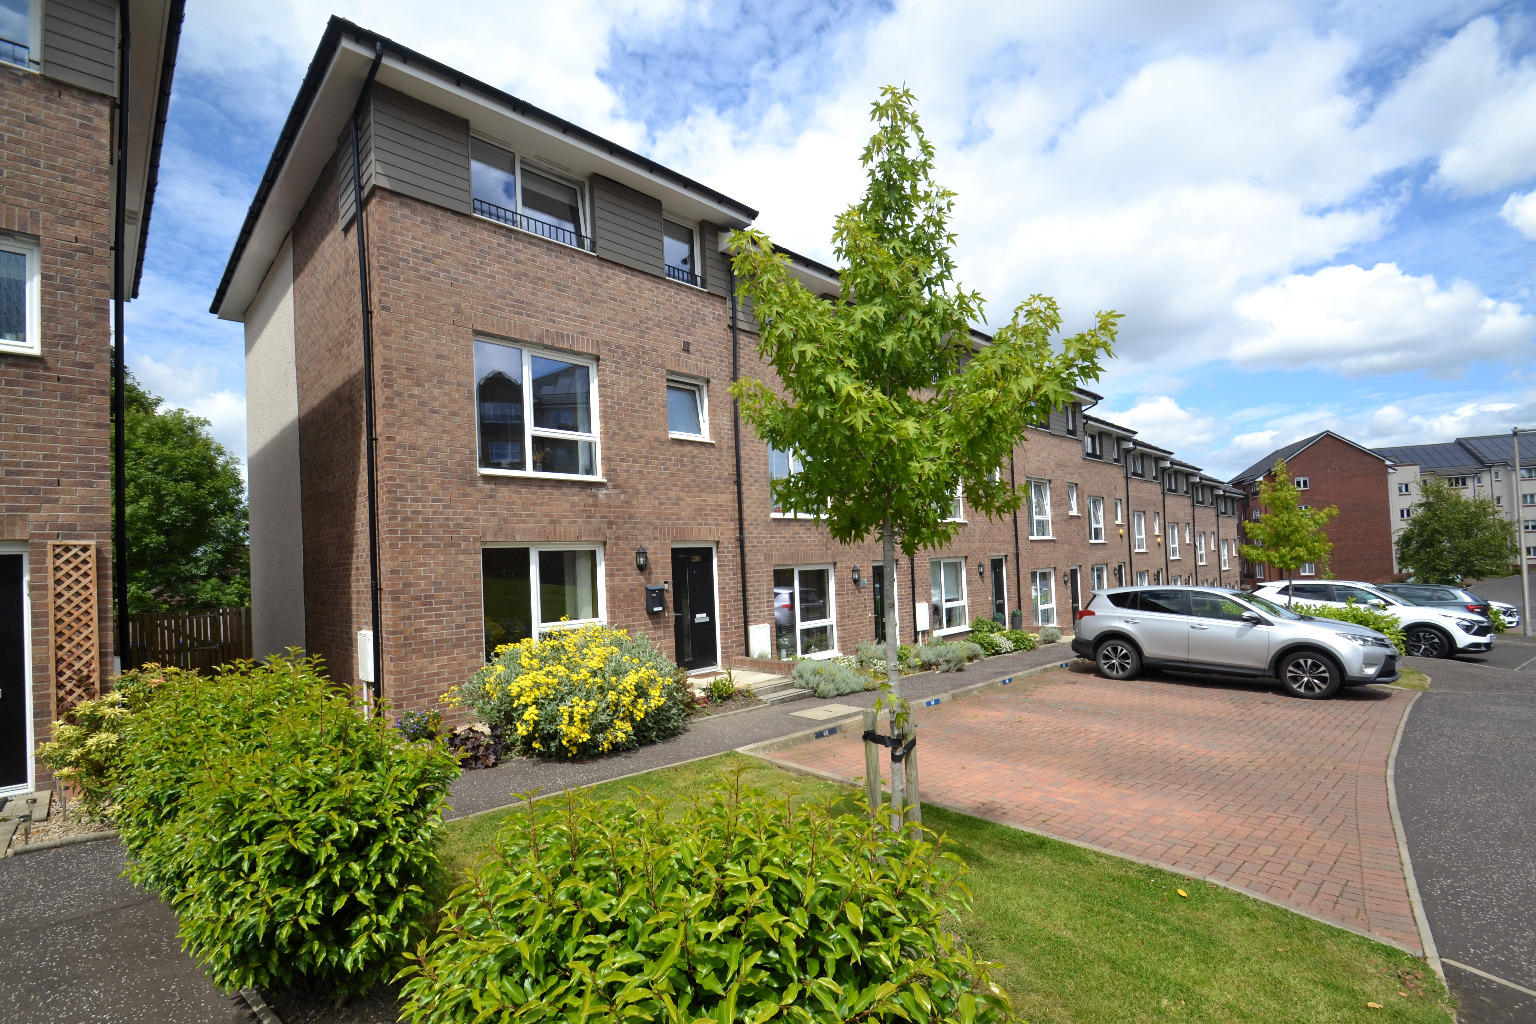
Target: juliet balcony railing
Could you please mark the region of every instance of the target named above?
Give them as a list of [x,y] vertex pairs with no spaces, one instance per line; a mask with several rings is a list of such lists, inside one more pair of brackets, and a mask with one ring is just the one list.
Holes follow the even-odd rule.
[[666,276],[670,279],[698,287],[703,285],[697,275],[685,268],[678,267],[668,264],[666,268]]
[[8,39],[0,38],[0,62],[8,63],[25,68],[30,66],[30,48],[26,45]]
[[526,213],[521,213],[476,198],[471,201],[474,214],[533,233],[557,242],[591,252],[594,248],[591,238],[569,228]]

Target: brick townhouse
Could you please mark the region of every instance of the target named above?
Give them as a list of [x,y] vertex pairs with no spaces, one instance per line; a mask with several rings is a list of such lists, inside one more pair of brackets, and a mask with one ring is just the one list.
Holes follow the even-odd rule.
[[[1179,463],[1186,485],[1164,491],[1171,453],[1137,443],[1134,432],[1087,416],[1100,397],[1085,390],[1031,433],[1006,470],[1030,494],[1026,509],[1001,521],[974,520],[957,499],[962,531],[950,548],[903,560],[894,580],[882,579],[878,544],[835,545],[811,514],[773,507],[771,480],[795,470],[793,453],[774,451],[739,425],[727,387],[737,375],[769,373],[756,357],[756,322],[734,303],[722,238],[757,218],[751,207],[356,25],[333,18],[305,78],[212,305],[216,315],[246,324],[253,612],[258,655],[296,646],[324,655],[337,679],[369,679],[397,708],[426,706],[481,665],[489,648],[572,621],[595,620],[650,634],[685,667],[708,668],[734,656],[824,657],[885,634],[962,633],[974,617],[1022,610],[1027,624],[1068,626],[1088,587],[1110,585],[1144,569],[1161,579],[1236,581],[1210,554],[1234,529],[1235,509],[1217,523],[1218,483]],[[1175,561],[1151,541],[1143,553],[1125,532],[1138,514],[1156,537],[1174,520],[1209,539],[1203,565],[1187,541]],[[797,256],[792,270],[814,294],[838,294],[836,270]],[[880,597],[886,585],[897,588],[898,623],[883,622]]]
[[[1242,521],[1252,521],[1263,511],[1259,502],[1260,483],[1271,477],[1275,462],[1283,459],[1300,494],[1299,504],[1319,507],[1336,506],[1340,512],[1325,529],[1334,546],[1330,566],[1306,564],[1295,574],[1300,577],[1316,575],[1327,567],[1335,578],[1387,583],[1395,569],[1389,518],[1390,459],[1333,432],[1323,431],[1271,452],[1229,482],[1239,492],[1238,507]],[[1241,582],[1244,587],[1257,586],[1280,575],[1273,567],[1242,561]]]
[[97,2],[93,0],[8,0],[0,6],[0,794],[24,792],[41,780],[31,752],[51,735],[51,721],[81,699],[96,695],[113,666],[113,494],[109,453],[114,284],[120,271],[124,301],[136,294],[154,193],[161,138],[182,15],[181,2]]

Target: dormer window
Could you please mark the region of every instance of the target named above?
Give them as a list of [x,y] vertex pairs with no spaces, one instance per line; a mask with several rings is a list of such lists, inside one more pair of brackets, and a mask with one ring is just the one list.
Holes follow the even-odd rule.
[[38,44],[39,3],[34,0],[0,0],[0,62],[27,68],[37,67],[39,63]]
[[663,224],[664,255],[666,276],[670,279],[696,286],[703,286],[702,276],[698,273],[696,235],[694,228],[665,218]]
[[1069,403],[1064,409],[1065,414],[1066,432],[1071,435],[1075,436],[1078,430],[1078,406],[1074,403]]
[[1103,457],[1103,448],[1102,437],[1100,434],[1091,432],[1084,432],[1084,447],[1085,455],[1089,457],[1099,459]]
[[476,138],[471,140],[472,209],[475,214],[574,247],[591,250],[592,242],[586,226],[585,187],[581,183],[563,179],[553,173],[532,169],[511,152]]

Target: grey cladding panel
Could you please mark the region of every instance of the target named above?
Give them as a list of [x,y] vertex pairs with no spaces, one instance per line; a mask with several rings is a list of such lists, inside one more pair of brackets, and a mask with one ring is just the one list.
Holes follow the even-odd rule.
[[471,195],[468,122],[382,86],[375,88],[372,105],[373,163],[377,184],[463,214],[471,211]]
[[105,0],[50,0],[43,8],[43,72],[46,77],[110,96],[116,96],[116,52],[117,12],[116,5]]
[[1049,414],[1048,428],[1052,433],[1063,434],[1067,433],[1067,423],[1065,411],[1061,409],[1054,409]]
[[599,255],[635,269],[664,276],[664,263],[661,202],[600,175],[594,175],[591,182],[594,220],[593,231],[595,252]]
[[[336,178],[338,193],[339,222],[343,228],[351,222],[355,210],[353,162],[351,129],[349,125],[344,127],[338,141]],[[361,175],[364,194],[373,186],[373,147],[371,106],[364,106],[363,121],[359,127],[360,150],[362,155]]]
[[700,225],[701,245],[703,249],[703,257],[702,262],[707,290],[718,295],[729,297],[729,273],[728,254],[718,251],[720,230],[716,225],[703,221]]

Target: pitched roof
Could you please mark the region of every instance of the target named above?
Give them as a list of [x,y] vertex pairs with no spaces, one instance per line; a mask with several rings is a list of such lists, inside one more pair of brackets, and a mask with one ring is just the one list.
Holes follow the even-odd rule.
[[1231,478],[1229,483],[1236,485],[1248,483],[1262,478],[1271,471],[1276,461],[1288,461],[1325,436],[1330,436],[1361,451],[1381,459],[1387,463],[1394,461],[1389,457],[1367,448],[1330,430],[1325,430],[1275,450],[1253,464],[1241,473]]
[[[1485,465],[1502,464],[1514,464],[1514,440],[1510,433],[1457,438],[1456,443],[1469,451]],[[1528,442],[1526,451],[1522,453],[1522,465],[1529,464],[1536,465],[1536,445]]]
[[1376,453],[1394,463],[1415,465],[1438,472],[1452,470],[1478,470],[1482,465],[1480,458],[1474,453],[1456,442],[1441,442],[1426,444],[1388,447],[1375,449]]

